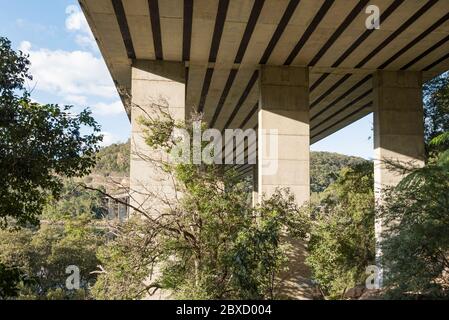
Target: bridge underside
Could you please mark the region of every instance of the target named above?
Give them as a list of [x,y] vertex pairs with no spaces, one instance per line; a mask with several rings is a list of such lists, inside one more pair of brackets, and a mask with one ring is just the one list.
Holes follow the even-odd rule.
[[314,0],[219,1],[201,0],[124,0],[80,0],[113,77],[123,96],[131,92],[131,66],[133,60],[161,60],[182,62],[186,65],[187,81],[186,106],[204,112],[204,120],[218,129],[257,125],[258,81],[257,70],[261,64],[310,67],[310,133],[312,144],[372,112],[372,74],[376,69],[424,71],[425,80],[449,69],[449,5],[447,1],[397,0],[379,0],[375,3],[381,10],[380,30],[367,30],[365,22],[369,15],[364,12],[369,1],[349,0],[342,1]]
[[[142,109],[151,112],[150,99],[166,98],[175,116],[183,121],[192,109],[202,113],[205,122],[218,130],[258,128],[258,157],[256,166],[243,165],[236,167],[244,174],[254,173],[256,198],[260,201],[262,194],[270,194],[278,187],[289,187],[300,205],[310,197],[309,146],[370,113],[374,112],[375,184],[376,196],[380,199],[383,188],[396,184],[402,177],[384,166],[384,160],[398,160],[422,166],[424,158],[424,138],[422,96],[422,83],[449,69],[449,0],[378,0],[373,3],[365,0],[79,0],[108,66],[132,123],[133,156],[131,163],[131,187],[139,190],[135,196],[144,202],[144,190],[165,192],[169,200],[175,192],[151,165],[134,156],[138,147],[145,147],[141,135],[142,131],[136,120]],[[284,282],[295,297],[305,296],[303,267],[294,266]],[[380,9],[380,29],[368,29],[365,24],[369,16],[365,10],[372,3]],[[274,156],[265,143],[272,137],[262,130],[278,129],[278,150]],[[378,241],[384,223],[377,220],[376,232]],[[148,204],[149,209],[160,209],[161,204]]]

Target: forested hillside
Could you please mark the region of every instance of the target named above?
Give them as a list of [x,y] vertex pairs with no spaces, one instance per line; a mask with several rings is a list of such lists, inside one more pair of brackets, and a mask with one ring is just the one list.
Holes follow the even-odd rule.
[[115,175],[129,175],[130,151],[130,144],[128,141],[127,143],[115,144],[101,149],[97,156],[97,163],[93,173],[107,176],[112,174]]
[[322,192],[332,183],[336,180],[342,168],[349,167],[367,162],[369,161],[362,158],[344,155],[336,153],[322,152],[311,152],[310,170],[311,184],[311,192]]
[[[311,192],[323,192],[330,184],[336,180],[341,169],[347,167],[367,162],[367,160],[357,157],[348,156],[336,153],[322,152],[311,152],[310,175],[311,173]],[[129,173],[130,147],[130,143],[115,144],[101,149],[97,157],[97,164],[92,174],[95,176],[107,177],[112,176],[120,176],[127,177]]]

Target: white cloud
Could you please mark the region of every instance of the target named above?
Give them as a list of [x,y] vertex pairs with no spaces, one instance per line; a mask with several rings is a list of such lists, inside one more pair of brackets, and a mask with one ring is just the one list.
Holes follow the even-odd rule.
[[28,52],[30,51],[32,46],[30,42],[28,41],[25,41],[21,42],[21,43],[19,47],[20,50],[24,52]]
[[98,103],[93,105],[92,110],[95,114],[102,115],[113,115],[124,114],[125,112],[124,106],[120,100],[117,101],[109,104],[105,103]]
[[66,13],[68,16],[66,20],[66,28],[71,31],[81,31],[86,33],[90,32],[90,30],[87,22],[84,15],[78,7],[74,5],[71,5],[66,8]]
[[85,48],[89,48],[92,50],[98,50],[97,44],[94,38],[89,36],[81,35],[76,35],[75,40],[75,41],[80,47]]
[[103,136],[103,140],[100,144],[101,147],[105,147],[111,145],[115,143],[119,143],[123,142],[122,140],[113,134],[109,132],[101,132],[101,133]]
[[20,44],[20,49],[30,55],[31,66],[30,71],[34,78],[32,87],[35,86],[36,90],[42,90],[63,97],[66,101],[75,100],[79,102],[87,96],[106,98],[116,98],[117,93],[111,77],[103,60],[94,56],[91,52],[81,51],[72,51],[40,49],[34,50],[30,42],[25,41]]
[[97,44],[86,19],[82,11],[76,5],[71,5],[66,8],[66,14],[68,15],[65,22],[66,29],[71,32],[77,33],[75,39],[76,43],[80,46],[84,48],[88,48],[94,50],[94,51],[98,50]]
[[69,96],[64,97],[65,102],[72,105],[86,105],[87,103],[87,97],[85,96],[71,95],[67,95]]
[[[44,48],[36,48],[28,41],[23,41],[20,45],[20,50],[28,54],[31,63],[30,72],[33,76],[33,81],[28,86],[37,91],[41,91],[58,97],[55,99],[67,104],[84,107],[90,106],[94,114],[104,116],[125,114],[122,103],[118,98],[117,91],[104,61],[98,54],[98,48],[85,16],[78,6],[72,5],[66,8],[65,30],[74,35],[74,40],[85,49],[72,51],[60,50],[51,50]],[[25,26],[28,22],[19,18],[16,22],[19,27]]]

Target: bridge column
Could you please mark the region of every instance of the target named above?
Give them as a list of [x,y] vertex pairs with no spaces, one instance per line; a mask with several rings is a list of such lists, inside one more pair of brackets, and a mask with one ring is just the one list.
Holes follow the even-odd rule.
[[[259,202],[264,195],[269,196],[275,192],[276,188],[289,188],[296,198],[298,206],[309,200],[310,194],[309,162],[310,154],[309,147],[310,143],[309,122],[309,77],[307,68],[284,66],[262,66],[260,76],[260,95],[258,119],[259,123],[258,136],[258,186]],[[282,282],[281,295],[290,298],[311,298],[313,294],[309,279],[310,273],[304,262],[306,249],[303,242],[288,240],[294,247],[294,251],[289,253],[290,260],[288,273],[281,275]]]
[[297,203],[301,204],[309,200],[310,192],[309,163],[309,146],[310,142],[309,123],[309,96],[308,73],[307,68],[293,67],[262,66],[260,78],[259,125],[258,183],[259,197],[264,193],[269,196],[279,187],[283,188],[288,187],[296,197]]
[[173,118],[179,120],[185,120],[185,71],[183,63],[139,60],[132,65],[132,98],[131,121],[132,128],[131,141],[130,186],[130,204],[144,210],[149,213],[157,215],[167,207],[167,203],[176,195],[172,177],[163,172],[158,164],[160,160],[167,160],[167,155],[157,150],[152,149],[144,142],[144,132],[139,120],[143,117],[154,116],[158,114],[159,106],[168,106],[168,110]]
[[[377,71],[374,76],[374,146],[375,150],[374,171],[376,204],[380,204],[383,189],[397,185],[404,176],[386,166],[385,160],[391,160],[416,166],[424,165],[425,154],[422,91],[422,73],[406,71]],[[380,264],[381,253],[380,246],[382,230],[388,227],[380,219],[376,219],[375,229],[376,237],[376,252],[377,262],[381,272],[380,277],[382,283],[383,271]]]

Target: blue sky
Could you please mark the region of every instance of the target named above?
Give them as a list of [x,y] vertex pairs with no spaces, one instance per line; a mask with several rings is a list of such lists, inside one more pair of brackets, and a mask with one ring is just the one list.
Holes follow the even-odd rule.
[[[76,0],[0,0],[0,36],[5,36],[11,40],[15,49],[20,49],[30,54],[30,59],[32,63],[31,72],[35,79],[27,85],[33,89],[32,98],[41,103],[54,103],[74,105],[76,109],[80,110],[85,107],[90,107],[96,119],[101,125],[105,137],[104,142],[105,146],[114,142],[126,141],[130,133],[130,125],[114,86],[111,78]],[[372,127],[372,115],[368,116],[313,145],[311,149],[315,151],[329,151],[369,158],[373,158]]]

